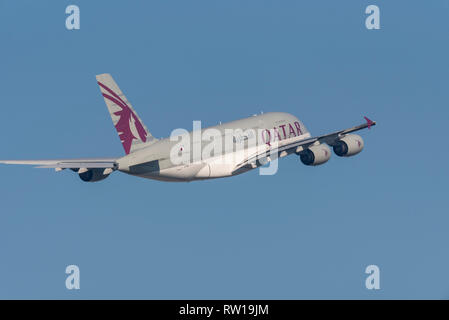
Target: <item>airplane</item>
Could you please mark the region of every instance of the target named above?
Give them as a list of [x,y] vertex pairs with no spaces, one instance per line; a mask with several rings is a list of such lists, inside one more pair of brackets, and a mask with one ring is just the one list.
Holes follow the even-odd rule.
[[[303,165],[314,166],[324,164],[330,159],[331,153],[329,146],[333,148],[334,153],[340,157],[351,157],[361,152],[364,147],[364,140],[353,132],[374,126],[377,123],[364,116],[365,123],[346,129],[319,136],[313,137],[301,121],[291,114],[282,112],[269,112],[207,128],[192,131],[162,139],[156,139],[149,131],[135,111],[110,74],[99,74],[96,79],[125,152],[125,156],[113,158],[96,158],[37,160],[0,160],[0,163],[8,164],[34,165],[40,168],[54,168],[57,172],[68,168],[77,173],[84,182],[94,182],[103,180],[116,171],[139,177],[163,181],[184,182],[234,176],[265,165],[276,159],[293,154],[298,155]],[[195,155],[195,149],[204,149],[211,139],[195,139],[196,136],[205,134],[208,130],[214,132],[216,140],[210,153]],[[227,149],[219,148],[225,139],[227,143]]]

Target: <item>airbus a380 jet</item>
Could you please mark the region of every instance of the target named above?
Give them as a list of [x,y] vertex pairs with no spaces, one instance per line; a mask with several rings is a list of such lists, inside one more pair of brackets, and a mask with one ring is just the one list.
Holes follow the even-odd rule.
[[[319,165],[328,161],[331,155],[330,145],[336,155],[342,157],[350,157],[362,151],[364,144],[362,137],[351,133],[377,124],[364,116],[366,123],[350,128],[319,136],[313,137],[301,121],[291,114],[279,112],[266,113],[198,130],[159,140],[153,137],[113,79],[108,73],[95,76],[126,155],[122,157],[112,158],[63,159],[49,160],[0,160],[0,163],[9,164],[35,165],[40,168],[53,168],[57,171],[70,169],[78,173],[82,181],[91,182],[103,180],[116,170],[139,177],[165,181],[190,181],[233,176],[262,166],[277,158],[292,154],[298,155],[302,163],[309,166]],[[212,132],[215,139],[202,137],[208,132]],[[212,150],[213,152],[200,153],[205,149]]]

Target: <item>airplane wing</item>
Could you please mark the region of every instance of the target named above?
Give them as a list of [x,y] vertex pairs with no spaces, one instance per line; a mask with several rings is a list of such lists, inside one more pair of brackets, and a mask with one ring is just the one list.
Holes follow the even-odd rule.
[[338,141],[338,139],[349,133],[353,132],[367,128],[369,129],[377,123],[364,116],[366,123],[346,129],[323,135],[290,142],[286,144],[279,144],[276,148],[271,148],[261,153],[254,155],[238,165],[235,170],[237,170],[252,163],[264,157],[269,157],[270,154],[277,153],[284,151],[290,150],[294,148],[302,147],[304,150],[316,142],[325,143],[332,146]]
[[339,138],[341,138],[345,135],[353,132],[367,128],[369,129],[377,123],[371,120],[364,116],[366,123],[361,124],[357,126],[327,134],[302,140],[285,145],[281,147],[278,151],[281,151],[293,148],[294,147],[303,146],[304,149],[317,141],[321,143],[325,143],[331,146],[333,146]]
[[118,158],[87,158],[83,159],[65,159],[43,160],[0,160],[0,163],[7,164],[33,165],[39,168],[53,168],[62,170],[68,168],[73,169],[84,168],[88,169],[93,168],[111,168],[116,169],[117,165],[116,160]]

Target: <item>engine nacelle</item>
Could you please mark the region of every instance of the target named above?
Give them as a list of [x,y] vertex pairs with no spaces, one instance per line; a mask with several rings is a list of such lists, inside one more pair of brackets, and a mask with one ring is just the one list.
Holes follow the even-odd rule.
[[79,176],[83,181],[88,182],[93,182],[100,181],[108,177],[110,173],[104,174],[105,169],[103,168],[92,168],[94,169],[89,169],[86,171],[79,173]]
[[305,150],[300,153],[300,159],[303,164],[311,166],[321,165],[329,160],[331,155],[331,152],[328,146],[324,144],[319,144],[321,145],[312,146]]
[[338,156],[343,157],[347,157],[355,155],[359,153],[363,150],[364,144],[363,138],[358,135],[352,134],[348,134],[343,137],[343,138],[339,139],[333,147],[334,153]]

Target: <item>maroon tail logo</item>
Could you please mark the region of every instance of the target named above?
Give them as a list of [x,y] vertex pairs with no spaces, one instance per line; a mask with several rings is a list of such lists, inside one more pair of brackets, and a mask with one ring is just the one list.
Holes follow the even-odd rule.
[[97,83],[110,94],[103,93],[103,97],[111,101],[121,108],[121,110],[113,113],[114,115],[119,116],[119,119],[115,126],[118,133],[126,154],[129,154],[133,140],[138,138],[133,135],[131,128],[131,122],[134,121],[135,127],[142,142],[146,142],[147,138],[147,133],[142,124],[136,115],[131,109],[116,93],[106,86],[100,82]]

